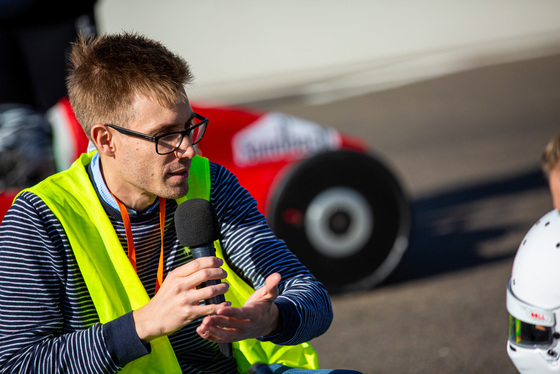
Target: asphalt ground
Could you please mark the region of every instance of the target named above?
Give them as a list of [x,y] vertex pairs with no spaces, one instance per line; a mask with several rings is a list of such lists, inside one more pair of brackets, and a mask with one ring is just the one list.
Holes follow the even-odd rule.
[[370,291],[332,297],[335,315],[333,325],[326,334],[312,341],[318,352],[321,366],[327,368],[348,368],[376,374],[392,373],[517,373],[506,352],[508,317],[505,305],[505,291],[517,247],[532,224],[552,207],[546,181],[540,169],[539,157],[544,146],[560,129],[560,55],[473,70],[389,90],[318,105],[295,99],[258,104],[264,109],[281,111],[330,126],[367,140],[375,153],[391,167],[408,192],[414,213],[414,228],[410,248],[400,267],[385,283]]

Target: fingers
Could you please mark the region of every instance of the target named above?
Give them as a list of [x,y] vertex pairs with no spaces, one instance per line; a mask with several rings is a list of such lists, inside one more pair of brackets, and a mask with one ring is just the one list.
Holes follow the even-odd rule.
[[[217,299],[217,297],[225,294],[229,289],[229,284],[226,282],[221,282],[219,283],[204,285],[204,287],[200,287],[192,291],[193,298],[197,300],[204,300],[215,303],[211,305],[220,305],[220,299]],[[227,304],[230,305],[231,303]]]
[[173,273],[177,274],[179,276],[187,276],[203,269],[214,268],[220,268],[223,264],[223,260],[217,257],[210,256],[208,257],[203,257],[196,259],[174,269],[170,274]]
[[197,333],[202,337],[217,342],[230,342],[267,335],[277,330],[279,323],[279,312],[277,307],[274,302],[278,296],[278,287],[281,277],[279,273],[273,273],[266,278],[265,285],[251,295],[243,307],[237,308],[229,307],[219,308],[215,315],[211,315],[204,318],[201,324],[197,329]]
[[147,342],[163,335],[167,335],[183,327],[199,317],[214,314],[221,308],[231,304],[225,303],[218,305],[200,305],[200,300],[211,299],[227,292],[230,284],[221,282],[205,287],[199,287],[205,282],[225,279],[227,273],[219,267],[224,263],[221,259],[214,257],[206,257],[194,260],[173,270],[168,274],[158,292],[147,304],[133,312],[137,333],[140,339]]
[[[163,283],[162,288],[165,288],[163,294],[168,293],[179,295],[185,292],[197,289],[204,283],[218,283],[227,277],[227,272],[219,267],[224,263],[221,259],[213,257],[200,258],[179,267],[169,273]],[[219,292],[224,293],[228,290],[222,284],[219,288]],[[208,294],[209,290],[205,290],[202,295]],[[156,297],[161,293],[161,288]]]
[[246,305],[250,305],[256,303],[272,303],[278,296],[278,285],[280,281],[281,277],[279,273],[273,273],[267,277],[265,281],[265,285],[259,289],[249,297],[245,304]]
[[281,275],[278,273],[273,273],[266,278],[264,287],[268,293],[275,295],[275,299],[277,297],[278,293],[278,285],[281,279]]
[[[232,308],[220,308],[217,314],[206,316],[196,331],[203,338],[216,342],[230,342],[270,335],[276,325],[275,320],[269,320],[266,316],[268,313],[258,307],[254,308],[252,307]],[[242,318],[231,317],[231,313],[237,315],[242,311]],[[226,314],[220,313],[225,310],[231,312]]]
[[199,335],[204,338],[216,342],[232,342],[245,339],[249,337],[248,332],[253,328],[254,321],[250,319],[238,319],[216,315],[212,315],[204,318],[201,324],[196,330]]

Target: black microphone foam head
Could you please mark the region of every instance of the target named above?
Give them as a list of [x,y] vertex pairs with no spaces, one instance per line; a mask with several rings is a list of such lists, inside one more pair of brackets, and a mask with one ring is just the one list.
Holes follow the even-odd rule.
[[215,211],[210,202],[204,199],[190,199],[182,203],[177,207],[174,218],[177,235],[180,243],[186,247],[197,247],[209,245],[220,237],[220,230],[219,225]]

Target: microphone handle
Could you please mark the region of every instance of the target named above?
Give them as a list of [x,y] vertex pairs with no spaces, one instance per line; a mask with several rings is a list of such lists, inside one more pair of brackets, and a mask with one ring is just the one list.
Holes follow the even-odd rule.
[[[215,249],[213,243],[206,246],[198,247],[194,247],[190,248],[194,259],[204,257],[215,256]],[[232,345],[229,343],[218,343],[221,353],[227,357],[231,357],[233,355],[232,350]],[[223,294],[205,300],[206,305],[213,304],[219,304],[225,302],[225,298]],[[200,287],[205,287],[221,283],[221,280],[211,280],[202,283]]]
[[[215,249],[213,244],[210,245],[198,247],[191,248],[191,252],[195,260],[202,257],[206,257],[215,256]],[[225,298],[223,294],[211,298],[204,301],[207,305],[212,304],[219,304],[225,302]],[[219,280],[211,280],[201,283],[200,287],[203,288],[208,286],[215,285],[222,282]]]

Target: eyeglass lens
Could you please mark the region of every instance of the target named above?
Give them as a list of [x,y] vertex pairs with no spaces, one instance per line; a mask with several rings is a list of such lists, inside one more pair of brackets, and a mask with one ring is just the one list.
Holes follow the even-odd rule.
[[[179,147],[183,139],[183,133],[173,133],[159,138],[156,144],[158,153],[163,154],[171,153]],[[197,144],[202,138],[204,134],[206,128],[206,124],[200,125],[200,121],[196,120],[196,123],[192,124],[196,127],[187,133],[188,140],[191,145]]]

